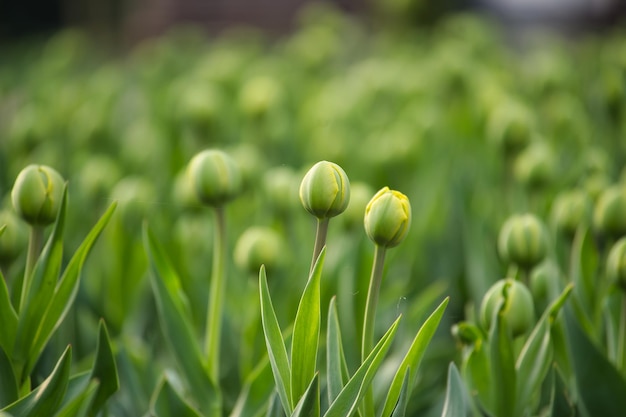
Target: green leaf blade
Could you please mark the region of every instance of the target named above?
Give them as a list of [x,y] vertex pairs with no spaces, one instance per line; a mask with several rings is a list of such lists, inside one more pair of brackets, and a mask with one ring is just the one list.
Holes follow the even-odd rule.
[[291,417],[320,417],[320,393],[319,374],[315,374],[310,384],[295,407]]
[[173,388],[168,379],[164,377],[157,386],[151,401],[150,408],[151,414],[156,417],[203,417],[202,414],[191,405]]
[[465,416],[467,407],[465,399],[464,388],[463,382],[459,373],[454,363],[451,363],[448,372],[448,383],[441,417],[460,417]]
[[293,329],[291,352],[291,404],[297,403],[300,398],[309,386],[315,374],[319,340],[321,316],[320,299],[320,284],[326,249],[323,248],[315,264],[301,298],[297,311]]
[[329,403],[332,403],[337,397],[349,379],[349,376],[343,347],[336,303],[336,298],[334,297],[330,300],[327,328],[327,387]]
[[263,329],[264,333],[270,361],[276,384],[277,391],[285,412],[287,415],[291,415],[293,409],[289,394],[290,380],[291,370],[284,341],[270,297],[264,265],[260,270],[259,280],[261,313]]

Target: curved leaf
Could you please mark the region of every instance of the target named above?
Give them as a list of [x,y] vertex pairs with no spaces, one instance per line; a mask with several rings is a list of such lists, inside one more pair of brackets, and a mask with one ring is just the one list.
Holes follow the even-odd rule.
[[159,383],[156,388],[150,405],[150,411],[153,416],[158,417],[202,417],[202,414],[196,410],[187,402],[179,394],[171,385],[165,376]]
[[463,383],[458,371],[454,363],[450,363],[448,373],[448,381],[444,405],[441,417],[460,417],[465,416],[467,407],[466,403]]
[[327,328],[327,350],[326,354],[327,358],[327,387],[329,403],[332,403],[337,397],[349,379],[349,375],[344,353],[336,304],[336,298],[334,297],[330,300]]
[[313,378],[309,386],[294,409],[291,417],[320,417],[320,397],[319,374],[316,373]]

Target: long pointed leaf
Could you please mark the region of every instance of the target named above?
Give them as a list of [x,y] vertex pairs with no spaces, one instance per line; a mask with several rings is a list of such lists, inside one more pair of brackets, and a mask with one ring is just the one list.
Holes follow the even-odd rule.
[[392,417],[405,417],[407,407],[409,398],[410,373],[410,369],[407,369],[404,374],[399,396],[398,400],[393,410]]
[[59,281],[44,314],[41,322],[39,323],[35,339],[32,343],[27,364],[26,371],[29,372],[35,364],[53,333],[63,321],[72,305],[78,291],[80,276],[84,263],[91,250],[107,224],[116,208],[117,203],[113,202],[90,231],[74,254]]
[[302,396],[300,400],[295,407],[291,417],[320,417],[320,397],[319,374],[315,374],[309,386]]
[[254,417],[261,416],[265,413],[267,406],[274,391],[272,370],[268,359],[266,356],[257,366],[246,379],[246,380],[231,414],[230,417]]
[[317,259],[301,298],[295,318],[292,338],[291,355],[291,398],[292,404],[296,403],[310,384],[315,373],[319,339],[321,315],[320,300],[320,284],[326,249],[323,248]]
[[0,331],[0,348],[3,349],[8,355],[12,351],[16,335],[18,323],[18,317],[12,305],[5,279],[0,270],[0,323],[2,323],[2,331]]
[[327,328],[327,350],[326,354],[327,358],[327,387],[329,403],[332,403],[337,397],[349,379],[349,375],[345,357],[343,347],[335,297],[330,300]]
[[291,415],[293,408],[289,393],[291,371],[285,345],[272,303],[267,282],[265,267],[261,265],[259,280],[261,314],[264,333],[270,361],[276,384],[277,391],[285,412],[287,415]]
[[400,365],[394,377],[388,392],[383,409],[382,416],[389,417],[392,413],[398,401],[405,374],[408,368],[411,370],[409,378],[409,396],[412,389],[420,362],[429,344],[437,329],[450,298],[445,298],[424,323],[416,335]]
[[18,399],[18,388],[17,381],[10,359],[4,350],[0,345],[0,408],[4,407],[9,404],[12,403]]
[[323,417],[340,417],[351,416],[356,410],[366,391],[373,379],[392,342],[400,320],[401,315],[387,331],[358,369],[329,408]]
[[512,338],[506,321],[506,317],[498,309],[494,315],[494,321],[492,325],[490,336],[490,355],[493,386],[495,390],[493,409],[490,410],[497,416],[512,416],[515,408],[516,386],[516,377],[513,344]]
[[566,314],[567,337],[577,384],[579,395],[590,416],[622,416],[626,407],[626,382],[619,372],[607,359],[580,328],[571,314]]
[[71,347],[68,346],[59,360],[51,374],[41,385],[24,397],[2,410],[16,416],[25,417],[37,417],[54,415],[62,401],[67,388],[70,375],[71,357]]
[[163,378],[155,390],[154,396],[151,401],[150,408],[151,414],[156,417],[202,417],[202,414],[193,408],[193,406],[183,399],[179,393],[172,387],[167,378]]
[[95,380],[91,380],[82,393],[73,398],[55,414],[55,417],[85,417],[90,409],[97,392],[99,386],[99,382]]
[[144,225],[144,244],[150,261],[151,271],[151,281],[156,300],[161,326],[170,349],[188,384],[188,388],[191,392],[198,408],[204,413],[210,416],[219,416],[221,412],[221,395],[210,379],[204,363],[199,344],[191,326],[191,319],[180,298],[182,293],[180,281],[164,252],[150,231],[147,225]]
[[466,415],[466,410],[467,408],[465,399],[463,382],[455,365],[451,362],[448,372],[448,382],[444,404],[444,405],[441,417],[462,417]]
[[103,320],[99,322],[99,331],[95,362],[90,375],[91,379],[99,381],[99,386],[91,408],[90,415],[94,417],[110,396],[114,394],[119,388],[119,379],[115,360],[107,330]]

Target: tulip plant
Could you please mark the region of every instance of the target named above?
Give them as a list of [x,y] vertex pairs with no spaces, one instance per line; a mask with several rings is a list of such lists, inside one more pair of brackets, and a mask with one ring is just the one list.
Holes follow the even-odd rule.
[[[523,38],[524,48],[511,48],[504,31],[476,14],[450,15],[417,29],[388,20],[365,24],[317,2],[303,11],[291,33],[274,37],[255,30],[232,30],[207,38],[205,29],[182,28],[126,48],[103,48],[79,30],[64,31],[16,48],[0,43],[0,311],[0,416],[193,417],[358,416],[622,417],[626,408],[626,122],[625,43],[624,28],[617,27],[567,43],[552,33]],[[116,60],[104,54],[107,49],[121,52]]]

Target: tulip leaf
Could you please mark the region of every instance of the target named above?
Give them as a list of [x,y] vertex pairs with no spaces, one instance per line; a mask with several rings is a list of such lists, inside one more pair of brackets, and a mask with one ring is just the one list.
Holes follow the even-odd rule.
[[483,407],[490,406],[493,402],[493,389],[491,369],[489,358],[489,350],[488,345],[485,341],[481,339],[474,344],[463,367],[463,372],[468,384],[468,390],[472,395],[477,397],[478,402]]
[[201,411],[210,416],[216,416],[221,414],[221,395],[209,377],[197,339],[191,326],[192,321],[188,310],[185,306],[180,280],[165,253],[154,237],[145,223],[144,228],[144,243],[150,263],[152,273],[150,274],[152,287],[154,292],[161,326],[166,340],[179,368],[184,376],[195,401]]
[[261,266],[259,279],[260,299],[262,322],[269,357],[275,381],[278,394],[286,414],[291,416],[292,410],[292,403],[289,396],[290,379],[291,371],[284,340],[277,319],[271,299],[267,282],[265,267]]
[[327,350],[326,354],[327,358],[327,387],[329,403],[332,403],[337,397],[349,379],[349,374],[344,354],[339,321],[336,304],[336,298],[334,297],[330,300],[327,328]]
[[311,272],[310,276],[299,303],[293,328],[291,350],[291,403],[296,404],[310,383],[315,373],[319,339],[321,315],[320,300],[320,284],[326,249],[324,247],[319,255]]
[[577,231],[573,243],[572,248],[570,272],[571,279],[575,286],[574,290],[578,300],[582,301],[583,310],[588,312],[593,311],[594,305],[594,294],[596,294],[597,281],[595,276],[599,263],[599,255],[594,243],[592,234],[587,227],[580,227]]
[[576,376],[576,382],[580,399],[591,416],[622,416],[626,408],[626,382],[619,372],[608,360],[581,329],[572,316],[571,312],[567,311],[566,318],[567,339],[574,372]]
[[345,386],[324,415],[324,417],[340,417],[351,416],[356,410],[366,391],[373,379],[376,372],[380,366],[394,338],[401,316],[391,325],[391,326],[380,340]]
[[561,374],[556,366],[554,366],[551,373],[552,385],[550,403],[550,412],[549,417],[576,417],[576,408],[572,401],[565,383]]
[[71,359],[71,348],[69,345],[57,363],[54,369],[47,379],[42,382],[38,387],[27,395],[2,410],[11,414],[22,417],[37,417],[54,415],[61,404],[67,388],[70,375]]
[[[0,331],[0,347],[6,354],[11,353],[15,339],[18,323],[18,317],[12,305],[5,279],[0,270],[0,323],[2,323],[2,331]],[[2,404],[1,399],[0,404]]]
[[[514,416],[516,390],[516,377],[515,362],[512,337],[506,321],[506,317],[502,314],[501,308],[495,309],[491,330],[489,337],[490,349],[489,347],[493,389],[495,390],[490,410],[495,416]],[[503,302],[500,306],[505,306]]]
[[409,398],[410,396],[409,390],[410,380],[410,368],[407,368],[405,371],[400,391],[399,397],[395,406],[392,413],[391,417],[405,417]]
[[18,399],[18,389],[17,380],[10,360],[4,349],[0,345],[0,408],[12,403]]
[[284,417],[285,415],[284,410],[278,395],[275,393],[271,398],[267,410],[265,417]]
[[411,390],[414,383],[418,367],[429,344],[437,329],[449,300],[450,299],[446,297],[424,323],[417,333],[399,367],[393,379],[387,395],[383,409],[382,416],[387,417],[391,415],[398,400],[403,382],[404,375],[410,368],[408,390],[410,395]]
[[109,221],[117,205],[114,201],[101,217],[88,234],[74,254],[59,281],[55,286],[54,291],[50,300],[46,302],[46,309],[41,320],[37,327],[37,332],[30,346],[29,355],[25,369],[27,374],[31,371],[53,333],[63,321],[72,305],[78,291],[80,276],[84,262],[91,251],[95,243]]
[[309,386],[301,397],[300,400],[295,407],[291,417],[320,417],[320,393],[319,374],[316,373],[313,378]]
[[156,388],[150,404],[150,411],[153,416],[158,417],[202,417],[201,413],[193,408],[171,385],[167,377],[163,377]]
[[119,379],[115,360],[107,330],[103,320],[99,322],[99,331],[95,362],[91,372],[90,379],[99,381],[99,385],[91,410],[90,415],[95,415],[100,409],[111,395],[113,395],[119,388]]
[[450,363],[448,371],[448,380],[443,409],[441,417],[461,417],[466,415],[467,407],[463,382],[457,369],[454,363]]
[[71,398],[55,415],[55,417],[83,417],[87,416],[99,387],[99,381],[95,380],[91,380],[81,393]]

